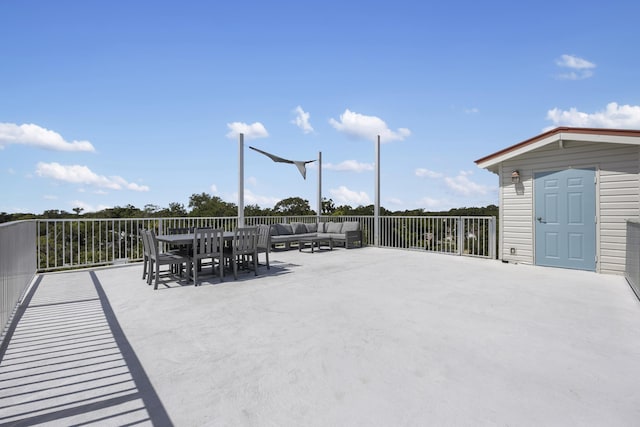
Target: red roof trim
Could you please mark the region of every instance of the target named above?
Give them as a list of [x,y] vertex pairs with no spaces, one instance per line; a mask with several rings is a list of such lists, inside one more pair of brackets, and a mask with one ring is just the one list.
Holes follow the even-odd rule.
[[510,152],[521,148],[556,134],[565,132],[570,133],[586,134],[619,136],[640,137],[640,130],[617,129],[595,128],[558,127],[551,130],[519,143],[479,159],[474,162],[477,164],[482,163]]

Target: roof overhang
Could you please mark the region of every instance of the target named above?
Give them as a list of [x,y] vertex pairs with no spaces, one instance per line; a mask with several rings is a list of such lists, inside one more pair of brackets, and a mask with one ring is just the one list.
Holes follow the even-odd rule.
[[581,128],[559,127],[552,130],[489,155],[475,161],[478,167],[487,169],[495,172],[498,164],[502,162],[554,143],[562,145],[564,141],[595,142],[617,144],[640,145],[640,130],[603,129],[593,128]]

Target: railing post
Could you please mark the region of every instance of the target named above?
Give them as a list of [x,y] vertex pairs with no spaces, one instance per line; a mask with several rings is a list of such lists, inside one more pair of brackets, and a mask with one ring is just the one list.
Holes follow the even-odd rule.
[[375,193],[374,216],[374,245],[379,248],[380,244],[380,177],[380,135],[378,135],[375,147],[375,175],[374,188]]
[[489,221],[489,246],[490,244],[489,251],[489,259],[496,259],[496,222],[496,217],[493,215]]
[[464,249],[464,225],[463,221],[464,221],[462,217],[458,217],[457,220],[457,246],[458,244],[457,252],[459,256],[463,255]]

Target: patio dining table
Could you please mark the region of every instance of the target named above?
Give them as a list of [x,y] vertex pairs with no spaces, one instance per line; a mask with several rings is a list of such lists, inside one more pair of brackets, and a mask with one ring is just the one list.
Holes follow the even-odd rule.
[[[185,233],[183,234],[169,234],[157,235],[156,238],[159,242],[161,242],[173,245],[188,245],[193,243],[194,237],[194,233]],[[223,237],[226,242],[233,240],[234,236],[234,232],[230,231],[226,231],[223,233]]]
[[[171,245],[180,246],[184,245],[191,247],[193,244],[195,233],[170,234],[159,235],[155,238],[160,242]],[[232,231],[223,231],[223,237],[225,246],[229,246],[235,237],[235,233]]]

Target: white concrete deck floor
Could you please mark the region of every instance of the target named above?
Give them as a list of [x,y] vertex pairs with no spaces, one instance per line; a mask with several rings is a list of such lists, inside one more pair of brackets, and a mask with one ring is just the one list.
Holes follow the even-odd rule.
[[168,280],[156,292],[141,280],[142,265],[42,275],[0,364],[0,423],[4,425],[152,425],[201,426],[207,425],[282,426],[562,425],[631,426],[640,423],[640,305],[624,278],[577,271],[504,264],[494,261],[398,250],[367,248],[303,253],[294,251],[272,253],[272,269],[261,268],[259,277],[243,273],[237,282],[231,276],[221,285],[216,277],[199,288]]

